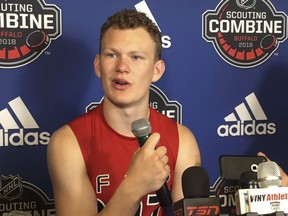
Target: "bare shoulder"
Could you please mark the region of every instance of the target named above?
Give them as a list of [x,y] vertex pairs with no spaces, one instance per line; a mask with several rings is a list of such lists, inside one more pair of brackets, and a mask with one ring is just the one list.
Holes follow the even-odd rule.
[[187,127],[183,125],[178,124],[179,142],[179,147],[176,164],[174,172],[174,180],[171,193],[173,201],[181,200],[179,199],[183,198],[183,196],[181,183],[182,175],[184,171],[187,168],[193,166],[201,166],[201,160],[200,153],[196,139],[194,135],[191,130]]
[[68,125],[64,125],[56,131],[54,132],[51,138],[48,146],[55,145],[57,144],[55,143],[64,143],[71,141],[77,141],[75,136],[71,129]]
[[201,165],[201,161],[199,149],[197,141],[194,135],[190,129],[184,125],[178,124],[179,142],[179,153],[178,158],[181,157],[181,160],[183,157],[183,161],[187,160],[187,163],[192,163],[189,165],[194,166],[198,165],[197,166]]
[[183,125],[179,124],[177,124],[178,127],[179,137],[183,139],[187,138],[187,139],[191,138],[189,139],[195,139],[194,135],[191,130],[187,127]]
[[179,147],[176,165],[176,172],[182,176],[183,171],[188,167],[193,166],[201,166],[201,159],[198,144],[194,135],[190,129],[183,125],[178,124],[179,142]]
[[93,188],[87,174],[85,164],[79,144],[71,128],[67,124],[53,133],[48,145],[47,156],[48,164],[48,168],[53,188],[57,215],[62,216],[68,215],[72,216],[81,215],[96,215],[97,211],[96,198]]
[[50,171],[53,172],[64,168],[69,167],[74,164],[82,164],[83,162],[81,151],[76,138],[72,130],[68,125],[65,125],[59,129],[53,133],[53,134],[48,145],[47,154],[48,163]]

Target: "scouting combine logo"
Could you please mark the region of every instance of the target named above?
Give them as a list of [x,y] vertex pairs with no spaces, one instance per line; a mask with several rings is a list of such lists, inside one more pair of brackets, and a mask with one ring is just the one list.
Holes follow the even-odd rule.
[[280,43],[287,39],[287,15],[283,12],[276,11],[273,5],[267,0],[222,0],[214,11],[210,10],[206,11],[203,15],[203,37],[207,42],[212,42],[217,52],[225,61],[234,66],[242,68],[250,68],[261,64],[267,60],[277,49]]
[[44,0],[27,0],[23,1],[11,0],[0,0],[0,68],[16,68],[27,64],[39,57],[42,52],[48,48],[52,40],[57,39],[61,34],[61,11],[57,6],[53,5],[45,4]]
[[[150,87],[150,91],[149,106],[155,110],[156,110],[161,113],[181,124],[182,122],[182,105],[177,101],[169,100],[167,97],[159,88],[152,84]],[[87,112],[92,109],[95,108],[102,103],[103,97],[100,102],[93,102],[89,104],[86,108],[86,112]]]
[[0,179],[0,215],[3,216],[48,216],[55,216],[55,209],[54,200],[48,198],[46,194],[37,186],[25,181],[22,181],[22,178],[18,175],[10,175],[6,176],[1,174]]

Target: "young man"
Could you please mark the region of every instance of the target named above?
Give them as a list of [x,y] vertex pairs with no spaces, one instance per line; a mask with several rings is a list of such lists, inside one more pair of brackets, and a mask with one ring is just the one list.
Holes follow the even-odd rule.
[[[186,127],[181,125],[148,107],[150,84],[159,80],[164,73],[165,65],[161,57],[161,36],[157,27],[145,14],[132,10],[123,10],[110,17],[102,27],[100,37],[100,52],[95,58],[94,65],[96,75],[101,79],[104,92],[104,99],[101,105],[64,126],[54,133],[48,146],[48,166],[53,186],[57,216],[93,216],[98,215],[119,216],[150,215],[154,212],[161,215],[155,193],[167,181],[173,202],[183,198],[181,180],[183,171],[190,166],[200,166],[200,155],[197,143],[191,131]],[[148,118],[152,128],[152,134],[141,149],[137,140],[131,131],[131,122],[141,118]]]

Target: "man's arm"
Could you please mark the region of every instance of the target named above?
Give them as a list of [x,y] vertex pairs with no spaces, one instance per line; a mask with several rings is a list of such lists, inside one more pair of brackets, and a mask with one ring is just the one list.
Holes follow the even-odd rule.
[[77,140],[69,126],[66,125],[54,133],[48,145],[48,150],[47,155],[49,172],[53,187],[56,211],[57,216],[76,216],[83,215],[88,216],[96,215],[97,211],[97,205],[95,193],[87,175],[84,160],[79,146]]
[[144,146],[136,151],[128,169],[127,175],[121,183],[103,210],[97,214],[97,208],[96,195],[87,175],[85,164],[77,140],[69,126],[65,126],[54,133],[48,146],[48,165],[54,193],[57,216],[77,216],[81,215],[85,216],[106,215],[117,215],[134,216],[139,206],[141,198],[150,192],[158,190],[164,183],[167,178],[169,172],[168,159],[166,155],[166,147],[155,148],[160,138],[159,134],[152,134],[146,142]]
[[190,130],[186,127],[182,125],[178,124],[179,140],[179,148],[175,170],[174,182],[173,182],[171,195],[173,200],[173,202],[175,202],[183,198],[182,185],[181,181],[182,179],[182,175],[186,168],[187,168],[191,166],[201,166],[201,160],[200,153],[197,142],[194,136]]

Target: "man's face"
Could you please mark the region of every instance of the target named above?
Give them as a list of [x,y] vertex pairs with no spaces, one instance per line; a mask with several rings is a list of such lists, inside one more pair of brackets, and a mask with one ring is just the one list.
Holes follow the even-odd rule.
[[101,54],[95,58],[95,68],[97,76],[101,78],[104,92],[106,98],[114,103],[124,105],[136,103],[144,103],[148,104],[149,96],[149,90],[151,82],[155,82],[160,78],[164,71],[165,66],[163,61],[155,61],[155,44],[148,33],[142,28],[123,30],[110,28],[104,35],[101,44]]

